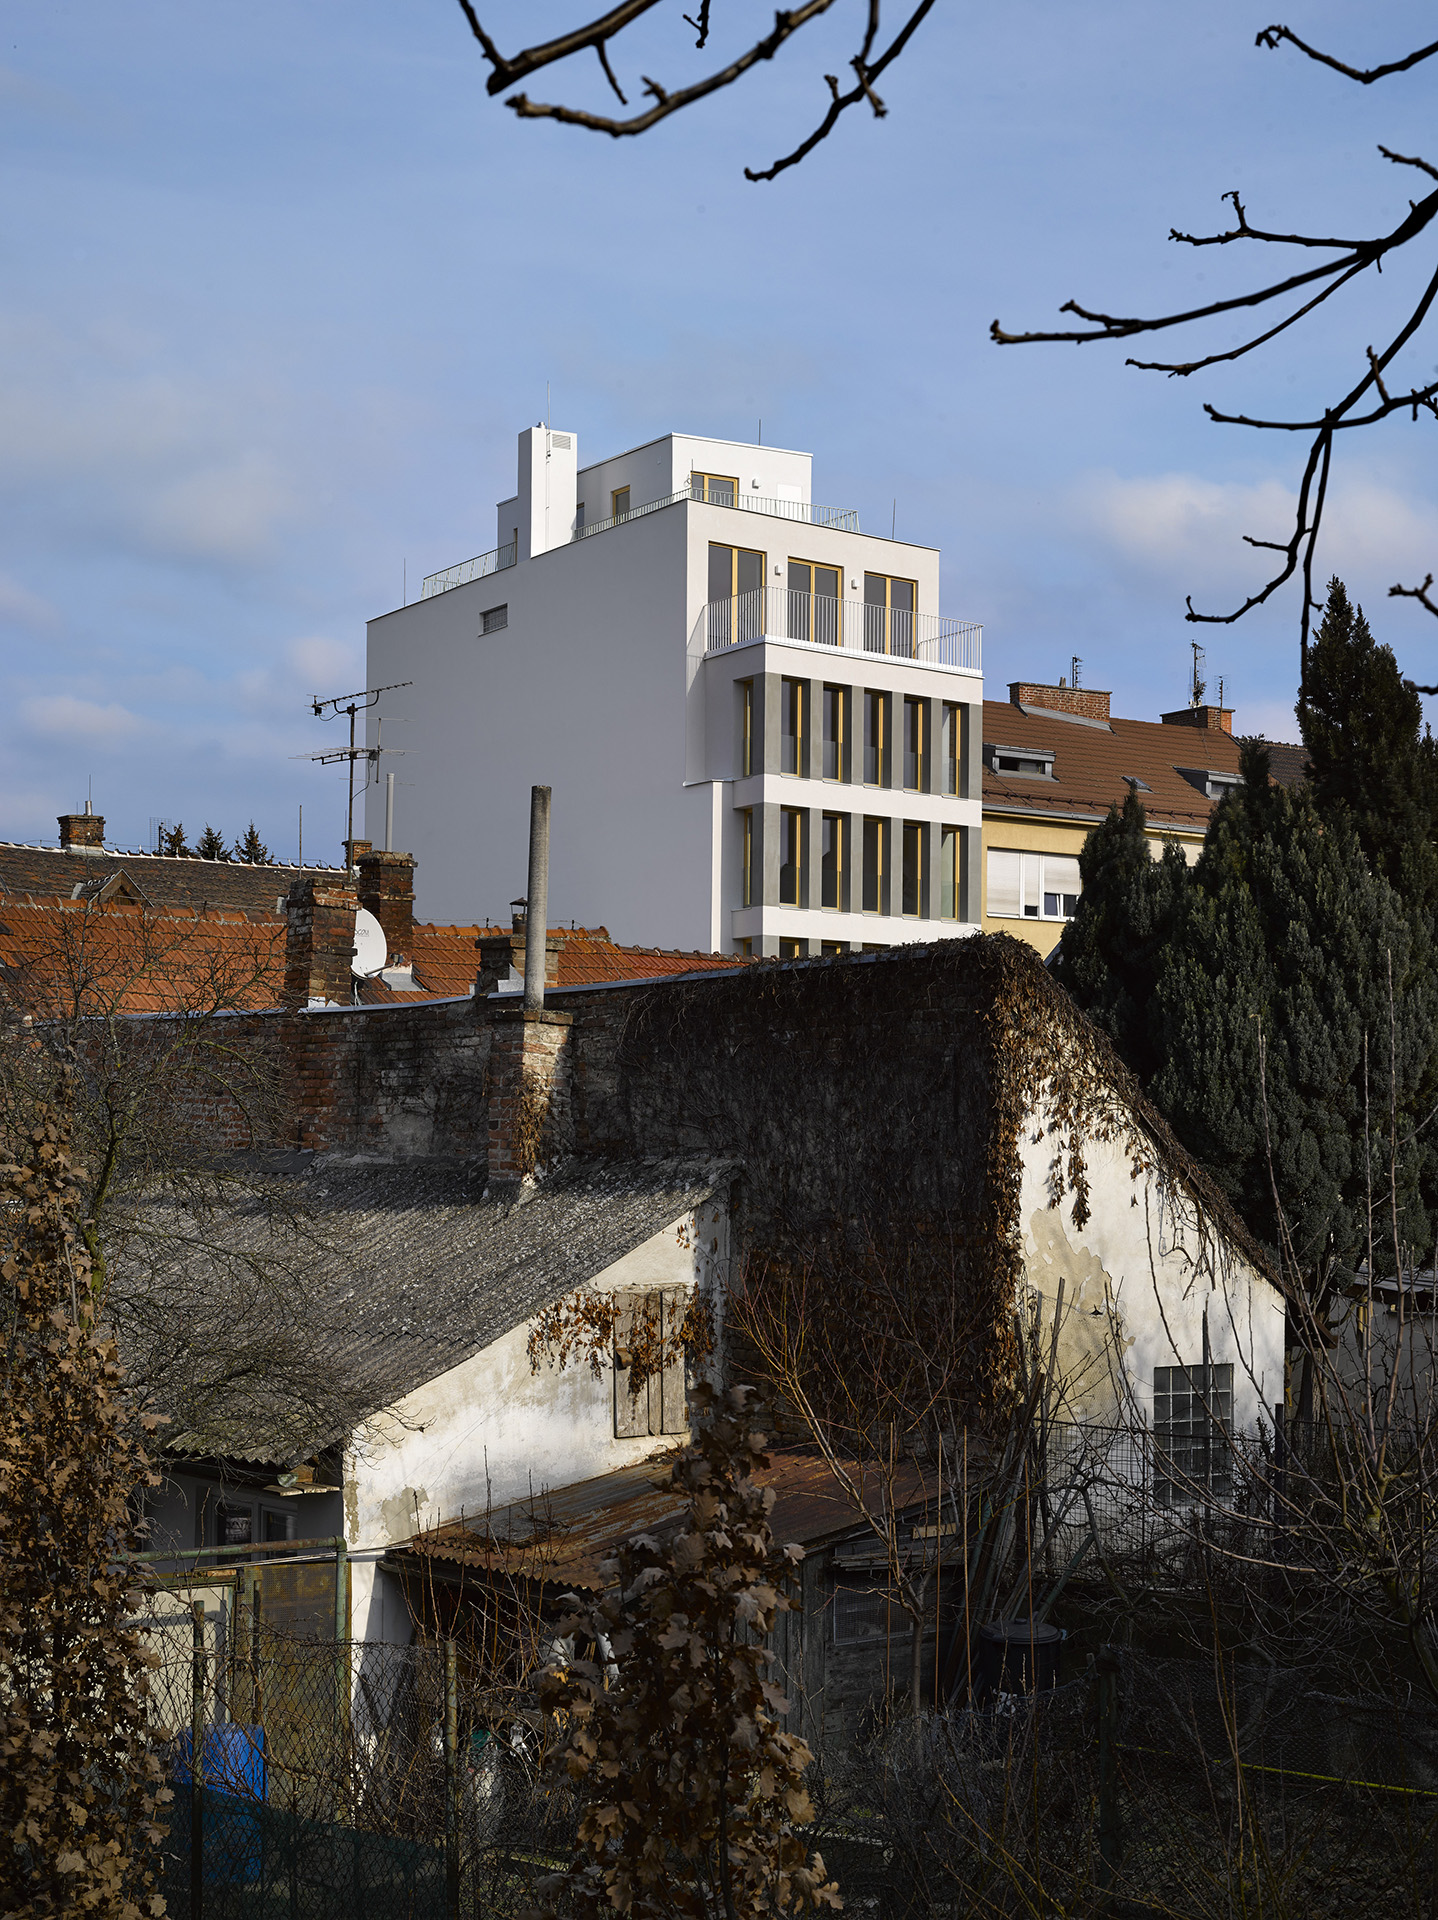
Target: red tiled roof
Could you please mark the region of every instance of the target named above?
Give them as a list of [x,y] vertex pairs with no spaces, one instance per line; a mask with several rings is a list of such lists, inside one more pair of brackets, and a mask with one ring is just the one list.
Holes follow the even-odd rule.
[[[158,911],[131,899],[90,900],[0,894],[0,981],[8,993],[39,1015],[75,1003],[78,993],[87,1012],[149,1013],[223,1007],[251,1010],[280,1005],[283,991],[286,921],[271,899],[266,907]],[[413,990],[396,989],[377,977],[360,986],[360,1004],[405,1004],[470,995],[479,969],[478,939],[506,936],[510,929],[420,923],[413,928]],[[618,946],[602,928],[554,929],[560,942],[558,988],[745,965],[738,957]]]
[[984,745],[1047,749],[1053,753],[1053,778],[998,773],[985,765],[981,798],[985,812],[1066,816],[1085,821],[1101,820],[1111,804],[1125,800],[1129,778],[1143,782],[1138,793],[1152,824],[1204,832],[1215,804],[1203,791],[1202,776],[1207,771],[1238,775],[1239,742],[1222,730],[1113,718],[1105,725],[1033,708],[1025,711],[1009,702],[984,702]]

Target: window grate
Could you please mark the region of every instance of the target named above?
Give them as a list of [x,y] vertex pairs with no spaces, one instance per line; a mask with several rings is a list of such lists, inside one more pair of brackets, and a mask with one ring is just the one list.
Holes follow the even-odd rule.
[[508,609],[506,603],[485,611],[482,615],[481,633],[485,635],[506,628],[508,624]]

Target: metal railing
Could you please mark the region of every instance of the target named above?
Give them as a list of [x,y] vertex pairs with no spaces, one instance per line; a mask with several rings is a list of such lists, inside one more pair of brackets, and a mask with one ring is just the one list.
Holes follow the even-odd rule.
[[517,543],[512,541],[489,552],[423,578],[420,599],[433,597],[515,565],[517,557]]
[[630,509],[624,513],[577,528],[572,539],[578,541],[621,524],[687,501],[764,514],[809,525],[856,533],[860,530],[858,510],[834,508],[796,500],[776,499],[734,491],[716,498],[712,493],[706,494],[698,483],[692,483],[668,496]]
[[705,653],[766,638],[792,640],[907,659],[977,672],[981,670],[982,625],[942,616],[817,595],[784,588],[761,588],[729,598],[710,602],[701,617]]

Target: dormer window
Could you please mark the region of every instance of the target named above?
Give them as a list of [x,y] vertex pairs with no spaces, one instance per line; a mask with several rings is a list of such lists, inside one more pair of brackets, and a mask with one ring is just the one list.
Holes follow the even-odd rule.
[[1049,779],[1054,779],[1054,750],[1037,747],[1013,747],[986,743],[984,749],[985,763],[997,774]]
[[1236,789],[1240,783],[1240,775],[1235,772],[1179,766],[1174,769],[1210,801],[1217,801]]

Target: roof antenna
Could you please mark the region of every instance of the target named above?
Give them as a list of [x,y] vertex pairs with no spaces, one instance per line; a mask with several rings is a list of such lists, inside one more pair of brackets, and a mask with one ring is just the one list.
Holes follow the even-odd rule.
[[1079,689],[1081,684],[1081,669],[1083,663],[1081,657],[1076,655],[1071,657],[1071,684],[1074,689]]
[[547,431],[549,428],[551,419],[550,396],[550,382],[546,380],[546,409],[545,422]]
[[895,538],[896,520],[896,510],[897,504],[895,496],[893,503],[891,518],[891,539]]
[[1193,661],[1191,705],[1195,710],[1202,706],[1206,689],[1206,682],[1202,676],[1205,669],[1206,655],[1205,650],[1196,640],[1191,643]]

